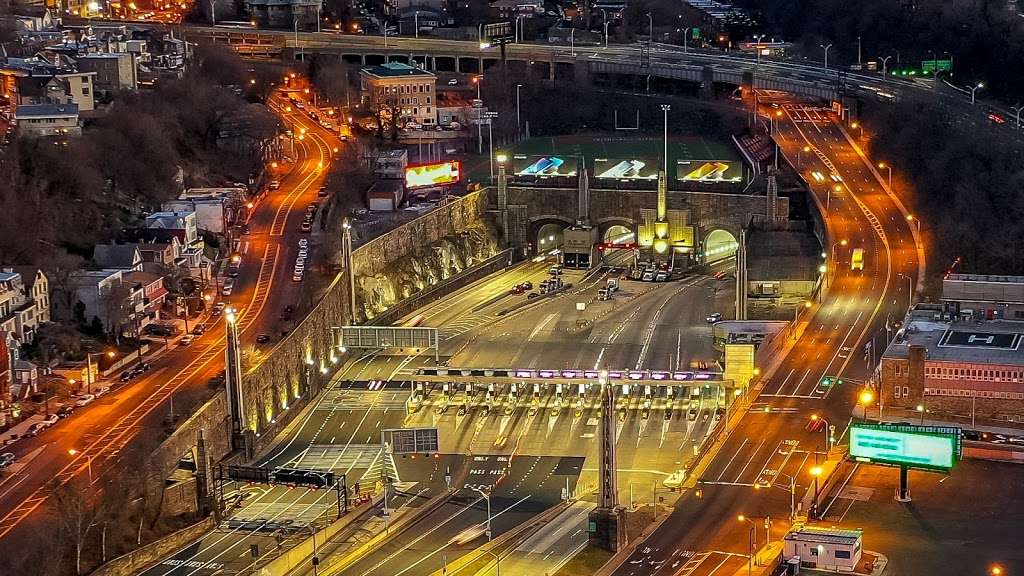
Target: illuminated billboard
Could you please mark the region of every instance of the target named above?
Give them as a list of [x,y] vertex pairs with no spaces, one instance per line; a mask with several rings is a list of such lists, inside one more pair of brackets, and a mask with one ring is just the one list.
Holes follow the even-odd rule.
[[676,180],[695,182],[713,183],[722,182],[742,182],[742,163],[729,161],[678,160],[676,167]]
[[959,429],[953,428],[940,428],[904,425],[886,425],[860,424],[854,423],[850,429],[850,455],[858,461],[887,464],[947,472],[954,466],[960,454]]
[[656,180],[659,167],[658,161],[647,159],[610,159],[596,158],[594,162],[594,177],[605,179],[636,180]]
[[414,189],[449,185],[457,183],[460,179],[460,163],[456,161],[445,161],[447,162],[408,166],[405,171],[405,180],[407,189]]
[[552,155],[539,156],[535,155],[514,155],[512,167],[514,175],[523,176],[536,176],[540,177],[563,176],[575,176],[577,172],[577,161],[575,157],[567,157]]

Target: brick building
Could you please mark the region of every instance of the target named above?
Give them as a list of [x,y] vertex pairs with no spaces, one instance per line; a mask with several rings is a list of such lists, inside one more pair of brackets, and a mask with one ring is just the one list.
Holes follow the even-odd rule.
[[1005,320],[984,320],[972,315],[959,315],[949,303],[942,305],[919,305],[908,315],[904,326],[884,352],[880,364],[880,400],[882,407],[894,407],[913,410],[920,406],[932,413],[1008,421],[1024,421],[1024,322]]

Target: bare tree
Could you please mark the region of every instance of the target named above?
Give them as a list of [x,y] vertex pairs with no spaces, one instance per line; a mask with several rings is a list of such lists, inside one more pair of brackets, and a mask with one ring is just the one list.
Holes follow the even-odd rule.
[[85,548],[89,535],[97,524],[97,519],[101,517],[101,508],[98,504],[97,494],[93,491],[88,480],[80,475],[69,481],[59,485],[54,489],[53,498],[56,508],[56,513],[61,529],[62,536],[74,547],[75,567],[75,575],[82,574],[82,553]]
[[133,291],[131,285],[122,281],[113,285],[110,290],[101,296],[100,306],[105,316],[102,320],[104,325],[104,330],[119,343],[121,335],[127,327],[129,332],[135,333],[133,320],[134,311],[132,299]]

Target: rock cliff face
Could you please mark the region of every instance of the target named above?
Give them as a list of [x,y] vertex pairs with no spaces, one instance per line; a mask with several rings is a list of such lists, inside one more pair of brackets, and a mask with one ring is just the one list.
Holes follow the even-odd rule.
[[375,274],[357,277],[357,300],[360,304],[360,311],[367,319],[372,319],[396,303],[457,274],[497,253],[498,245],[495,235],[484,223],[479,222],[457,233],[447,235],[437,241],[419,248],[413,252],[403,255],[387,265],[385,269]]

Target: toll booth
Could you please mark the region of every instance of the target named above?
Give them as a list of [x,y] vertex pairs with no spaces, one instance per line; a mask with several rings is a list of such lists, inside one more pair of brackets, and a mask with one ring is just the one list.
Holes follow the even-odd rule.
[[810,526],[798,526],[784,536],[783,558],[787,563],[797,558],[801,567],[832,571],[852,572],[860,562],[862,554],[862,531],[858,529],[839,529]]
[[598,243],[598,228],[589,226],[575,226],[565,230],[563,234],[563,267],[574,269],[588,269],[599,264],[600,259],[595,247]]

